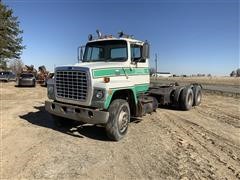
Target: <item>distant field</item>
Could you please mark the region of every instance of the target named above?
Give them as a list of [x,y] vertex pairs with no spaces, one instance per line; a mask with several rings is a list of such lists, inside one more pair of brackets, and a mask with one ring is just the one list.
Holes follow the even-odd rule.
[[151,78],[151,81],[154,82],[158,81],[165,82],[163,81],[170,82],[188,83],[192,83],[196,82],[201,84],[218,85],[227,85],[236,86],[240,86],[240,77],[172,77],[166,78],[160,77],[158,78]]
[[217,93],[234,96],[240,97],[240,78],[234,77],[174,77],[166,78],[160,77],[162,78],[151,78],[151,84],[154,86],[163,84],[167,84],[177,82],[181,85],[184,85],[194,83],[198,83],[202,85],[204,91]]

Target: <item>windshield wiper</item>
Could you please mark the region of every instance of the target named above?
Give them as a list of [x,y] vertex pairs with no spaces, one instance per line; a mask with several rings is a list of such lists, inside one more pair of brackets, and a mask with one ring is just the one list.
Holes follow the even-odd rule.
[[93,62],[93,60],[84,60],[81,62]]
[[112,59],[110,58],[106,59],[103,61],[108,62]]
[[104,60],[106,61],[119,62],[120,62],[126,59],[127,58],[120,57],[118,58],[111,58]]

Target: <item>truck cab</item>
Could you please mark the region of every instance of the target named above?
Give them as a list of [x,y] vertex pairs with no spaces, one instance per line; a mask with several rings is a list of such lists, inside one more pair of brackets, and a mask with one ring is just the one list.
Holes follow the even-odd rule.
[[76,65],[55,67],[54,78],[48,81],[48,96],[50,100],[46,101],[45,106],[46,110],[59,122],[64,122],[70,119],[91,124],[100,124],[104,126],[109,137],[114,140],[119,140],[127,133],[128,125],[131,117],[141,116],[148,112],[154,111],[158,105],[158,100],[154,96],[150,96],[149,91],[150,80],[149,71],[149,43],[134,39],[131,36],[120,33],[120,37],[103,36],[98,32],[98,37],[94,39],[91,34],[83,52],[83,47],[80,48],[79,61]]

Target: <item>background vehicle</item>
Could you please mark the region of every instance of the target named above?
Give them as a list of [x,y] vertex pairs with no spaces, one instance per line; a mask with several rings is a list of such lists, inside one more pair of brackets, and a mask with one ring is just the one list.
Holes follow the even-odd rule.
[[47,71],[44,65],[38,67],[38,71],[35,69],[33,65],[24,65],[26,66],[22,68],[22,72],[19,74],[30,73],[34,75],[34,77],[36,77],[35,81],[42,86],[46,86],[47,79],[51,76],[49,76],[49,71]]
[[7,71],[0,71],[0,81],[5,81],[7,82],[12,81],[16,81],[16,76],[13,72]]
[[149,46],[148,42],[140,41],[132,38],[132,36],[126,35],[121,32],[118,39],[112,36],[102,36],[98,30],[98,38],[94,39],[92,35],[89,36],[89,41],[85,47],[84,56],[83,53],[83,47],[79,48],[79,59],[83,62],[70,66],[55,67],[55,78],[48,81],[48,96],[51,100],[45,102],[45,107],[48,112],[52,114],[53,118],[60,123],[64,124],[66,121],[74,120],[92,124],[100,124],[105,127],[108,137],[113,140],[120,140],[127,133],[130,117],[141,117],[156,110],[159,105],[171,105],[176,106],[184,110],[188,110],[195,106],[200,104],[201,100],[201,86],[197,84],[191,84],[187,86],[181,86],[174,84],[150,88],[149,61]]
[[35,74],[29,73],[21,73],[17,79],[17,86],[30,86],[35,87],[36,85],[36,79],[34,75]]
[[39,66],[36,78],[38,83],[43,86],[47,86],[46,81],[47,83],[47,79],[49,78],[49,73],[46,69],[44,65],[43,66]]
[[44,83],[41,84],[41,86],[47,87],[47,84],[48,80],[54,78],[54,74],[55,73],[51,72],[49,73],[48,74],[46,78],[45,77]]

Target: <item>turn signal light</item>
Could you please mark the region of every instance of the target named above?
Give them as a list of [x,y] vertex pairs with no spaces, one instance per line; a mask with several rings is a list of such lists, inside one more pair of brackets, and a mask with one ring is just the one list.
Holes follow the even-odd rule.
[[108,77],[104,77],[104,81],[105,83],[109,83],[110,82],[110,78]]

